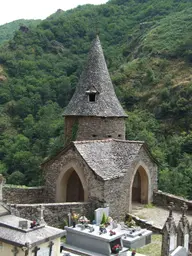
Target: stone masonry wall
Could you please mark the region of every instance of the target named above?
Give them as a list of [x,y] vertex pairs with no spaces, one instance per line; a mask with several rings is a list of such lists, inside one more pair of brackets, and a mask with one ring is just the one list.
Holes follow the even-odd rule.
[[[44,212],[44,219],[48,225],[54,226],[57,227],[63,227],[65,222],[69,221],[68,220],[68,214],[70,210],[74,211],[79,214],[87,216],[89,218],[93,218],[92,212],[94,212],[94,207],[92,204],[88,203],[55,203],[51,204],[40,204],[43,205],[45,209]],[[13,215],[14,214],[17,216],[31,220],[35,220],[39,218],[40,214],[38,210],[39,204],[17,204],[16,207],[12,208],[14,209]],[[9,205],[12,206],[14,205]]]
[[129,213],[128,213],[125,218],[125,222],[126,221],[131,218],[136,222],[136,224],[142,228],[150,230],[155,233],[160,234],[162,233],[162,229],[160,227],[156,226],[150,222],[144,221],[146,220],[141,219],[138,217]]
[[140,165],[148,172],[149,178],[149,202],[153,202],[153,191],[157,189],[157,166],[151,159],[144,149],[145,148],[141,148],[139,154],[136,156],[134,161],[127,165],[127,170],[124,177],[120,177],[112,180],[106,181],[104,186],[105,190],[104,199],[106,203],[110,205],[110,214],[113,218],[120,219],[118,220],[124,219],[126,213],[131,212],[132,204],[132,187],[131,187],[134,177],[135,172]]
[[65,141],[69,141],[74,135],[73,133],[72,135],[73,129],[73,127],[77,121],[76,134],[76,138],[73,138],[73,140],[97,140],[109,138],[121,139],[124,140],[125,138],[125,122],[124,118],[106,117],[108,118],[100,117],[79,117],[77,120],[77,117],[66,117],[65,120]]
[[3,187],[3,200],[8,203],[15,204],[21,204],[40,203],[44,202],[44,187],[30,187],[24,188],[14,187],[6,185],[6,186]]
[[121,185],[123,181],[123,177],[120,178],[113,179],[111,180],[105,181],[105,191],[104,198],[105,202],[109,205],[110,209],[110,213],[109,213],[111,217],[119,221],[123,219],[124,219],[126,213],[127,213],[126,211],[124,212],[121,211],[121,205],[122,205],[126,202],[122,200],[122,196]]
[[170,202],[173,202],[175,206],[174,210],[180,210],[183,205],[184,201],[187,204],[189,212],[190,211],[192,211],[192,201],[190,200],[188,200],[182,197],[176,196],[172,194],[167,193],[160,191],[154,191],[153,199],[153,203],[158,206],[161,206],[167,208]]
[[98,202],[103,200],[104,193],[103,192],[103,182],[91,171],[87,165],[76,151],[71,147],[65,154],[60,156],[52,162],[48,163],[44,166],[45,188],[46,197],[45,199],[47,203],[58,202],[64,202],[62,201],[57,201],[56,195],[58,190],[59,186],[63,187],[63,174],[72,167],[79,175],[81,173],[83,177],[84,181],[84,193],[87,194],[87,201],[92,202]]

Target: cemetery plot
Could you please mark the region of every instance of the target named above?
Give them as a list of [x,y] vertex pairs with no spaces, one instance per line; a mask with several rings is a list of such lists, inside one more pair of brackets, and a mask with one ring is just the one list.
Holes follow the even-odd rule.
[[67,234],[66,239],[66,248],[73,248],[73,247],[77,248],[82,249],[88,252],[92,252],[92,255],[94,255],[93,253],[101,255],[112,255],[112,248],[117,245],[120,245],[121,249],[119,253],[120,256],[122,251],[128,251],[128,248],[124,248],[122,242],[121,238],[124,233],[120,231],[113,235],[110,235],[109,230],[105,233],[100,234],[99,226],[93,225],[94,227],[94,231],[90,233],[89,229],[85,229],[83,230],[77,225],[78,226],[74,228],[70,227],[66,227]]

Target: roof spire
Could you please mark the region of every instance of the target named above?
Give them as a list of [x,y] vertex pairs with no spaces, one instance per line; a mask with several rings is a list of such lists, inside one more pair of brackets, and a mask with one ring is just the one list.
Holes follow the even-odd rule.
[[87,64],[81,76],[75,92],[71,100],[65,110],[64,115],[67,116],[93,116],[108,117],[106,116],[115,117],[127,117],[116,96],[109,74],[105,60],[99,37],[97,34],[96,37],[93,41],[92,46],[89,53]]

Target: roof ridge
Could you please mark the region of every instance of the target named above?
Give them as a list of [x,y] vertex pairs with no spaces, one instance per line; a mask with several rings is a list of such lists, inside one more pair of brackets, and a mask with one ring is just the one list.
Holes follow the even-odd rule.
[[145,141],[141,141],[129,140],[123,140],[111,138],[105,138],[107,139],[89,140],[73,141],[74,144],[78,144],[89,143],[104,142],[108,142],[113,141],[117,142],[130,143],[141,144],[145,144]]
[[78,144],[89,143],[104,142],[114,141],[114,139],[112,138],[105,138],[107,139],[93,140],[87,140],[77,141],[73,141],[74,144]]
[[126,142],[133,143],[145,144],[145,141],[141,141],[137,140],[139,141],[133,140],[126,140],[114,139],[114,141],[120,142],[124,142],[128,143]]

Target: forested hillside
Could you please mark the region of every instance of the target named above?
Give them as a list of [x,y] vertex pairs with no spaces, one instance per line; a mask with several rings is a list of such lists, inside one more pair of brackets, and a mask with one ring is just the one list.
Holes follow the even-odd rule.
[[31,185],[38,185],[43,183],[39,166],[45,157],[55,154],[63,145],[63,129],[64,123],[61,115],[73,93],[83,67],[91,42],[98,30],[109,69],[117,95],[129,115],[127,122],[127,139],[146,140],[152,152],[159,162],[159,185],[162,190],[192,198],[192,105],[192,0],[111,0],[106,4],[98,6],[86,5],[66,12],[62,11],[56,13],[40,23],[36,28],[30,28],[26,31],[17,31],[11,41],[0,48],[0,144],[0,172],[6,176],[8,183]]
[[15,31],[16,31],[21,27],[27,26],[29,27],[33,26],[35,27],[39,22],[40,24],[40,20],[27,20],[22,19],[18,20],[8,23],[5,24],[0,26],[0,44],[2,44],[4,42],[13,38]]

